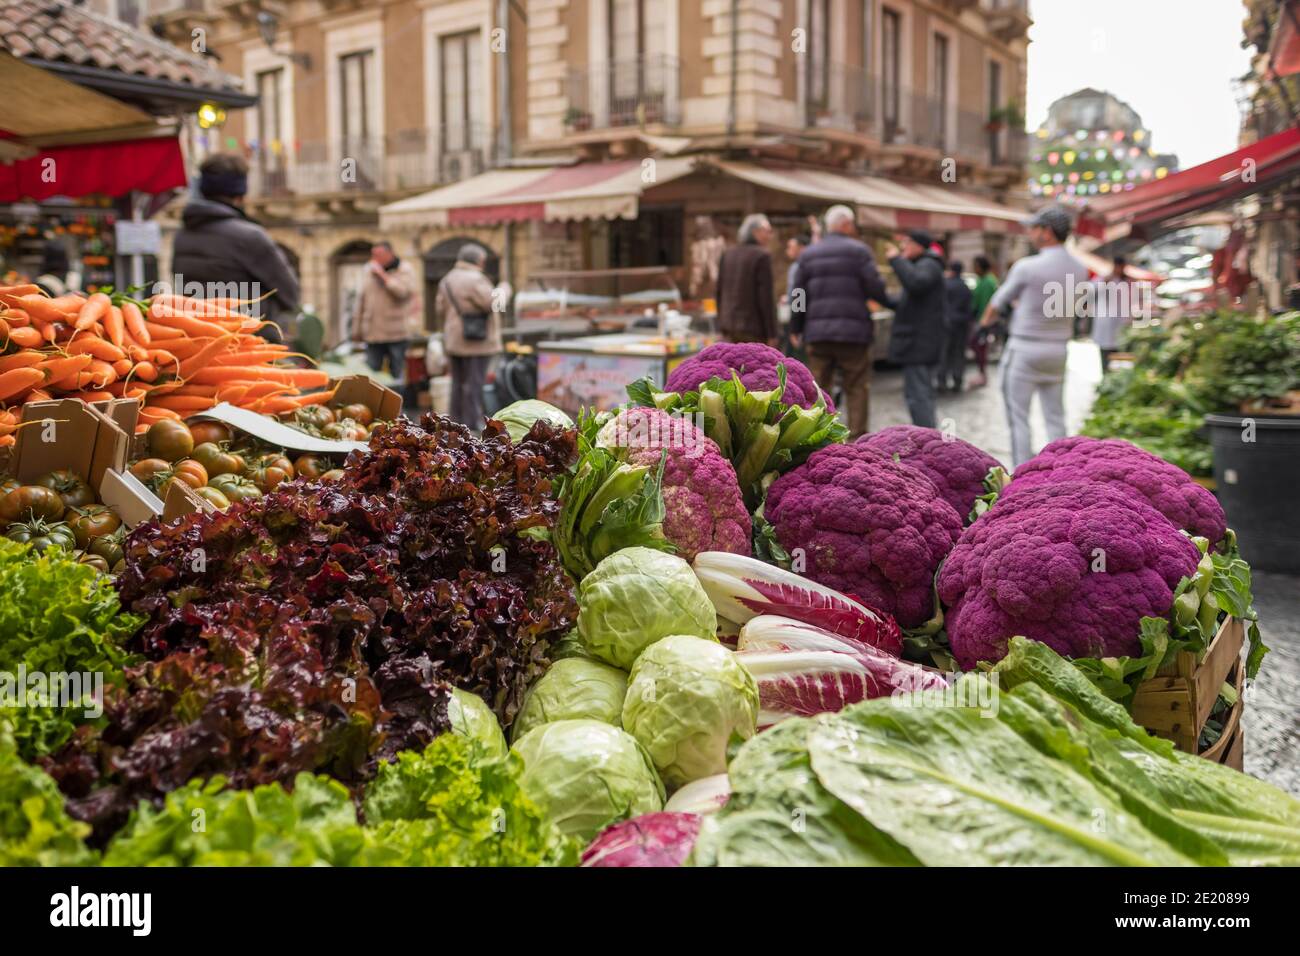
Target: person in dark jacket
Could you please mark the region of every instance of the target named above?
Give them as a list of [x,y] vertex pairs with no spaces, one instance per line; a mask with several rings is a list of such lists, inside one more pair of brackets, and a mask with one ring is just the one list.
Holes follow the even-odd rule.
[[870,248],[856,238],[855,213],[848,206],[836,205],[826,211],[826,236],[806,249],[799,257],[789,296],[791,341],[796,348],[806,339],[809,368],[818,384],[829,392],[837,370],[842,378],[848,427],[853,437],[867,433],[869,416],[869,393],[873,326],[868,301],[890,302]]
[[774,347],[778,344],[779,330],[776,312],[771,256],[766,247],[774,233],[767,216],[752,214],[743,221],[738,234],[738,244],[727,249],[719,262],[716,298],[720,329],[725,340],[731,342],[761,342]]
[[929,249],[934,241],[928,232],[918,229],[896,237],[902,248],[890,244],[886,250],[890,265],[902,285],[902,294],[896,303],[888,353],[889,360],[903,367],[905,400],[914,425],[936,428],[934,369],[939,361],[943,339],[947,297],[942,259]]
[[937,386],[940,391],[962,392],[966,357],[967,344],[975,317],[973,293],[962,278],[963,264],[958,260],[952,260],[948,263],[945,275],[946,305],[943,354],[939,366]]
[[[208,157],[200,166],[199,197],[190,200],[181,213],[182,227],[174,238],[172,268],[178,287],[174,291],[202,299],[227,297],[253,299],[274,292],[260,304],[262,317],[272,319],[283,336],[292,339],[292,323],[300,307],[300,285],[283,253],[263,227],[245,214],[242,207],[247,188],[248,165],[239,155],[219,154]],[[275,329],[264,327],[258,334],[278,341]]]

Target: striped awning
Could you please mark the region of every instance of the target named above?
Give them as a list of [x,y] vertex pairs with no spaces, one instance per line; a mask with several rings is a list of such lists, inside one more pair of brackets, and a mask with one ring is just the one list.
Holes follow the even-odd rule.
[[688,158],[666,157],[651,159],[633,159],[566,165],[499,169],[379,208],[381,231],[396,226],[441,226],[497,224],[506,222],[636,218],[643,191],[687,175],[694,166]]
[[1028,216],[1027,210],[1010,207],[951,186],[910,183],[870,176],[858,176],[842,172],[795,166],[760,165],[725,161],[711,161],[711,165],[726,174],[771,190],[856,207],[861,225],[890,230],[922,228],[937,232],[968,231],[1011,233],[1020,231],[1022,220]]

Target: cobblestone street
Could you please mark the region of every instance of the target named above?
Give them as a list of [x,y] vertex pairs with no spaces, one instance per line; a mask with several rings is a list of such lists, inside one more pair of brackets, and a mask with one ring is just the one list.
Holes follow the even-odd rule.
[[[1257,573],[1253,582],[1264,641],[1271,648],[1255,686],[1248,692],[1245,716],[1246,735],[1245,770],[1300,797],[1300,579],[1288,575]],[[939,424],[1010,465],[1010,441],[995,368],[990,368],[989,385],[971,390],[972,364],[967,374],[967,390],[958,396],[942,395],[939,401]],[[1090,343],[1073,342],[1070,347],[1066,396],[1067,419],[1071,433],[1077,432],[1086,416],[1101,372],[1097,349]],[[895,370],[877,371],[872,383],[871,430],[910,422],[902,396],[902,374]],[[1045,425],[1036,404],[1032,417],[1036,448],[1045,443]]]

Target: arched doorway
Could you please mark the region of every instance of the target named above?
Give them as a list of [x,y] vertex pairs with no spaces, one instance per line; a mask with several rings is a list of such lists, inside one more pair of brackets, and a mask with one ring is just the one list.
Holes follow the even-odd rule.
[[372,241],[358,238],[341,246],[330,256],[330,275],[332,308],[328,320],[326,335],[327,345],[336,345],[346,340],[350,333],[352,319],[358,304],[366,273],[366,265],[370,257]]
[[464,245],[471,244],[479,246],[486,252],[485,272],[494,284],[499,282],[500,258],[497,253],[480,241],[471,237],[461,236],[444,240],[436,244],[424,253],[425,301],[425,324],[428,331],[439,331],[434,311],[437,288],[442,279],[453,267],[459,251]]

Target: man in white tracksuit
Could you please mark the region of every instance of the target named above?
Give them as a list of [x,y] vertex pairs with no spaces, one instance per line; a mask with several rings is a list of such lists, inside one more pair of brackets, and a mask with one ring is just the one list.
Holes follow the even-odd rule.
[[1029,417],[1032,396],[1038,393],[1046,422],[1049,442],[1065,436],[1064,385],[1068,343],[1072,335],[1076,296],[1088,279],[1088,270],[1062,246],[1072,227],[1069,214],[1059,207],[1046,207],[1025,223],[1030,240],[1038,252],[1016,262],[990,301],[981,320],[981,327],[992,326],[1004,305],[1014,302],[1009,334],[1000,365],[1001,385],[1011,433],[1013,466],[1017,467],[1034,455]]

